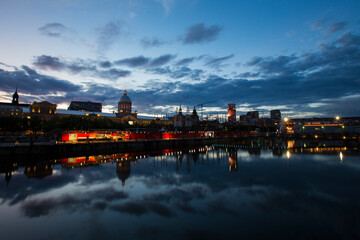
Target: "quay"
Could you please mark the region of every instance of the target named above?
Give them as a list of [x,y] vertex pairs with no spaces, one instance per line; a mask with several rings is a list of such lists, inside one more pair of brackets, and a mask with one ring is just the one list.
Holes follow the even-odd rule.
[[216,138],[193,138],[191,139],[158,139],[150,140],[128,141],[102,142],[96,142],[66,143],[52,143],[54,144],[46,143],[29,145],[31,144],[23,144],[8,146],[0,146],[0,155],[2,158],[9,157],[37,156],[38,157],[43,156],[66,157],[70,156],[91,155],[119,152],[126,152],[147,151],[171,148],[183,148],[218,143],[223,143],[231,140],[232,139]]

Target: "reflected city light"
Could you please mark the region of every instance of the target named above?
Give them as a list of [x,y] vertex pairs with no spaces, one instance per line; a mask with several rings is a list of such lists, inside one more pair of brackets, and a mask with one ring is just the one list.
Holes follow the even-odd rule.
[[291,157],[290,153],[289,149],[286,153],[287,159],[290,159],[290,155]]
[[343,161],[343,153],[341,151],[339,154],[340,159],[340,163],[344,162]]

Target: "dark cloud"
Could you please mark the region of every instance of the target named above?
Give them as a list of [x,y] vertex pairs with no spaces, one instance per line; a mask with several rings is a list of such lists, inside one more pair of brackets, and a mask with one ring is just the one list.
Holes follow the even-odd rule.
[[130,67],[140,67],[145,66],[150,62],[150,58],[149,58],[142,56],[137,56],[139,57],[127,58],[123,59],[113,62],[117,65],[124,65]]
[[234,57],[234,54],[229,55],[224,57],[216,58],[208,58],[208,59],[205,65],[215,68],[217,68],[221,67],[223,62]]
[[114,64],[118,65],[122,65],[135,68],[136,67],[151,67],[149,68],[158,67],[164,65],[168,63],[175,58],[176,58],[176,55],[166,54],[160,56],[156,58],[150,58],[142,56],[139,56],[131,58],[127,58],[115,61]]
[[151,38],[151,39],[146,37],[142,39],[141,40],[140,42],[141,44],[144,48],[156,47],[159,47],[165,44],[165,42],[155,37]]
[[175,64],[178,66],[187,65],[193,62],[196,58],[194,57],[190,58],[185,58],[180,60]]
[[176,58],[176,55],[166,54],[153,59],[149,62],[149,67],[158,67],[166,64],[175,58]]
[[343,21],[344,22],[339,22],[331,24],[328,29],[327,32],[329,34],[331,34],[339,31],[343,29],[347,26],[347,22]]
[[119,21],[113,21],[108,23],[103,26],[96,29],[96,31],[98,35],[97,41],[98,47],[98,51],[103,52],[109,49],[112,44],[117,40],[122,33],[123,25],[123,23]]
[[112,63],[108,61],[103,61],[99,63],[99,66],[103,68],[110,68],[112,65]]
[[0,82],[3,90],[11,92],[17,87],[21,88],[21,92],[28,94],[41,96],[44,95],[61,93],[66,94],[81,91],[82,87],[65,80],[61,80],[50,76],[39,74],[33,69],[27,66],[23,66],[19,69],[14,71],[8,71],[0,69]]
[[131,72],[127,70],[123,70],[112,68],[106,71],[100,71],[99,74],[100,77],[112,80],[115,80],[122,77],[126,77],[130,75],[131,73]]
[[[67,71],[73,74],[77,74],[81,73],[87,75],[94,76],[106,79],[112,80],[116,80],[120,78],[129,76],[131,73],[130,71],[113,68],[105,70],[98,70],[96,66],[98,64],[94,64],[91,62],[82,60],[70,61],[66,61],[57,57],[54,57],[46,55],[42,55],[34,58],[36,59],[33,64],[37,67],[41,69],[48,70],[63,71]],[[104,68],[109,68],[111,65],[111,63],[107,61],[98,63]]]
[[184,58],[176,62],[178,63],[174,64],[177,66],[186,66],[191,63],[198,60],[202,59],[206,56],[202,55],[201,56],[188,58]]
[[155,202],[144,201],[140,201],[138,202],[128,202],[120,204],[115,204],[111,206],[111,209],[123,213],[139,216],[144,215],[148,213],[154,213],[160,216],[165,217],[172,217],[176,215],[170,210],[170,208],[163,204]]
[[54,37],[59,38],[57,37],[62,37],[62,36],[67,30],[67,29],[63,24],[59,23],[48,23],[38,29],[40,32],[42,34],[49,37]]
[[183,44],[187,44],[204,43],[213,41],[217,38],[219,34],[222,29],[220,26],[216,25],[212,25],[208,27],[206,27],[204,23],[199,23],[189,27],[186,32],[182,39]]
[[36,217],[45,216],[51,213],[58,211],[65,211],[72,212],[78,211],[89,210],[93,208],[93,206],[95,210],[104,210],[107,206],[106,201],[111,201],[124,199],[128,198],[128,194],[125,192],[117,190],[111,187],[87,191],[86,193],[79,195],[75,195],[65,194],[60,196],[56,198],[35,198],[28,200],[24,200],[21,205],[21,209],[26,217],[32,218]]

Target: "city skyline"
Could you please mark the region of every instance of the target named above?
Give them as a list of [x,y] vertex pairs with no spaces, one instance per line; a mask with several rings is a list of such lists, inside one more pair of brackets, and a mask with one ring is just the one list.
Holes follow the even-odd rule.
[[12,93],[18,87],[21,103],[46,100],[58,104],[59,108],[67,108],[71,101],[88,101],[103,102],[103,112],[111,112],[117,109],[117,103],[126,88],[133,102],[133,106],[140,114],[171,113],[181,104],[189,107],[207,102],[204,114],[227,114],[227,103],[235,103],[238,115],[254,110],[268,114],[271,109],[280,109],[283,114],[290,117],[335,116],[360,116],[360,109],[357,105],[360,99],[359,63],[360,55],[360,19],[357,14],[360,2],[350,1],[268,1],[211,1],[192,0],[187,1],[165,0],[143,1],[50,1],[31,1],[2,1],[0,13],[0,29],[5,35],[0,40],[2,48],[0,55],[0,101],[11,101]]

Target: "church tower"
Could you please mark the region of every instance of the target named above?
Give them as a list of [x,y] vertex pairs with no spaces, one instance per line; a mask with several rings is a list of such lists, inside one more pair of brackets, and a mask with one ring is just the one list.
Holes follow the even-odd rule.
[[14,105],[18,105],[19,103],[19,96],[17,92],[17,87],[16,90],[14,94],[13,93],[13,97],[12,104]]

